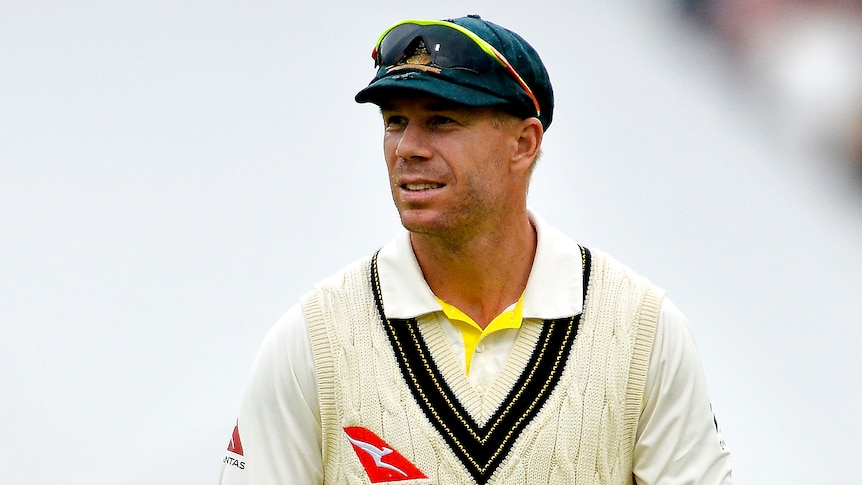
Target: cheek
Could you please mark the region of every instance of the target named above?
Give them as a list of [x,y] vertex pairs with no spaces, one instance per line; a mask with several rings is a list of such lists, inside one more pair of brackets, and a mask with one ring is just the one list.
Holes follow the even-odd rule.
[[387,133],[384,135],[383,142],[383,153],[388,165],[392,165],[393,161],[397,158],[396,153],[398,147],[399,139],[397,135]]
[[383,153],[387,168],[390,174],[392,173],[396,158],[395,152],[397,147],[397,141],[393,140],[392,136],[388,134],[384,136],[383,143]]
[[401,137],[400,133],[392,132],[385,130],[383,138],[383,145],[384,151],[388,153],[390,152],[394,153],[398,146]]

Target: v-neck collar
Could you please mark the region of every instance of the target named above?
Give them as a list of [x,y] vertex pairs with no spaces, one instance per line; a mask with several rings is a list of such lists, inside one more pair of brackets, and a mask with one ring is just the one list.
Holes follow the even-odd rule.
[[[520,335],[515,345],[521,356],[503,365],[514,380],[508,381],[505,377],[494,385],[496,408],[489,414],[476,404],[476,394],[463,374],[449,367],[439,367],[426,338],[420,328],[416,318],[393,318],[385,306],[385,289],[380,278],[379,253],[371,260],[370,279],[376,309],[393,350],[403,378],[411,392],[415,401],[430,422],[476,481],[481,484],[491,477],[510,451],[519,435],[539,412],[555,388],[564,371],[577,335],[581,313],[558,319],[544,319],[539,329],[539,334],[532,345],[527,334]],[[581,246],[579,265],[582,269],[582,288],[586,288],[589,278],[590,252]],[[431,345],[438,346],[439,340],[431,330]],[[579,299],[584,300],[587,292],[583,291]],[[456,361],[451,355],[445,361]]]

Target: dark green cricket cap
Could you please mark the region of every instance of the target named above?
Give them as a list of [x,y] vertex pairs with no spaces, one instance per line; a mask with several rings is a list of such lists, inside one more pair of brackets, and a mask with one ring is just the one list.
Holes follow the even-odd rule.
[[[399,92],[410,91],[428,94],[469,106],[496,106],[521,118],[536,117],[541,121],[544,130],[548,129],[553,117],[554,97],[548,73],[539,55],[533,47],[519,35],[501,26],[485,20],[476,15],[444,20],[467,29],[492,46],[504,56],[532,93],[533,97],[510,72],[496,61],[491,63],[491,68],[482,72],[461,68],[447,68],[431,64],[431,68],[406,61],[412,53],[405,51],[400,62],[388,65],[380,65],[373,80],[354,97],[357,102],[379,104]],[[417,39],[423,33],[420,27],[416,34]],[[492,55],[479,51],[476,55],[488,56]],[[416,47],[411,43],[406,43],[406,47]]]

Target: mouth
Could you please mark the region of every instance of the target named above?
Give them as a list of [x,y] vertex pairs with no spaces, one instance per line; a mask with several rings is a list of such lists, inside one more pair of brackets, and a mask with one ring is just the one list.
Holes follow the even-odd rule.
[[419,192],[429,190],[438,189],[444,187],[444,184],[434,183],[408,183],[406,184],[402,184],[401,187],[403,189],[412,192]]

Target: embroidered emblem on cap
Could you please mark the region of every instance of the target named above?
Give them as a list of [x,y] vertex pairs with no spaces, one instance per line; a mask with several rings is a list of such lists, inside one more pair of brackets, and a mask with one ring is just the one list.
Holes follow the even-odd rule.
[[399,70],[408,69],[416,69],[436,73],[440,73],[441,69],[432,65],[432,60],[424,40],[419,38],[410,45],[405,51],[405,57],[396,65],[387,68],[387,73]]

